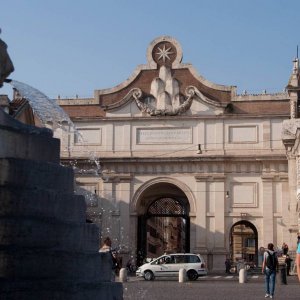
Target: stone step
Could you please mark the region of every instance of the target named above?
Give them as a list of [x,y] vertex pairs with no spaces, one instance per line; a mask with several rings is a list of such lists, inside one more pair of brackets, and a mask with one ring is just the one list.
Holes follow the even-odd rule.
[[35,248],[43,248],[46,252],[48,249],[57,250],[67,250],[71,249],[76,252],[92,252],[97,253],[99,249],[99,229],[96,224],[88,223],[73,223],[53,222],[53,219],[37,218],[14,218],[0,217],[0,244],[2,249],[9,249],[21,247]]
[[101,257],[98,253],[81,253],[73,252],[72,249],[69,251],[63,251],[47,250],[34,248],[30,249],[23,248],[21,249],[0,249],[0,259],[1,263],[0,278],[4,278],[7,280],[20,280],[24,279],[29,280],[41,280],[45,279],[52,280],[68,280],[84,282],[93,282],[97,279],[102,280]]
[[23,188],[51,189],[55,191],[61,191],[65,193],[74,193],[74,185],[73,170],[70,168],[64,167],[57,164],[25,160],[21,159],[7,158],[0,158],[0,186],[17,186],[18,189]]
[[19,218],[23,217],[44,218],[48,219],[50,218],[58,220],[56,221],[73,222],[80,222],[85,223],[86,219],[86,204],[83,196],[71,194],[72,193],[61,193],[51,190],[29,189],[17,189],[13,186],[3,186],[0,190],[0,197],[1,201],[0,210],[0,217],[14,217]]
[[46,161],[50,162],[59,163],[60,159],[59,155],[60,153],[60,140],[58,139],[52,138],[51,134],[47,133],[48,134],[42,133],[41,129],[32,127],[31,130],[17,130],[14,128],[0,125],[0,139],[6,142],[1,144],[0,151],[0,158],[7,157],[12,157],[22,159],[28,159],[38,161]]

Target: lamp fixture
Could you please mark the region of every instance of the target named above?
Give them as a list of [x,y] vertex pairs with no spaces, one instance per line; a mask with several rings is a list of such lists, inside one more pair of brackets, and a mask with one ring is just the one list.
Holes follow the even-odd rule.
[[202,154],[201,144],[198,144],[198,149],[197,154]]

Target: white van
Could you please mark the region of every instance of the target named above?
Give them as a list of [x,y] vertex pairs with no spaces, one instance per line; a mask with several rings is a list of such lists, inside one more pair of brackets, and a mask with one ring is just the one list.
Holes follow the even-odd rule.
[[207,271],[204,260],[199,254],[185,253],[176,253],[174,254],[169,254],[161,256],[154,260],[139,267],[136,272],[136,277],[144,277],[145,280],[152,280],[156,277],[174,277],[179,275],[179,270],[183,268],[186,270],[188,279],[191,280],[196,280],[200,276],[207,275]]

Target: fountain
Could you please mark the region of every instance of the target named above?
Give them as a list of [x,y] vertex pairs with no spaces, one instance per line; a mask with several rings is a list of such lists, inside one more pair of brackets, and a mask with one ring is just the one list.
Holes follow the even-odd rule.
[[[98,253],[99,246],[98,227],[94,224],[86,222],[86,206],[84,197],[74,194],[74,180],[73,169],[60,166],[60,141],[54,138],[52,131],[46,128],[40,128],[25,125],[13,119],[0,108],[0,266],[0,299],[7,300],[21,299],[25,300],[68,299],[77,300],[122,299],[122,283],[110,282],[111,268],[111,258],[109,254],[103,253]],[[13,86],[24,93],[24,97],[36,105],[34,110],[42,120],[60,125],[60,121],[69,122],[62,110],[58,109],[47,97],[38,91],[16,81],[12,81]],[[0,39],[0,87],[13,70],[13,66],[8,56],[6,44]]]

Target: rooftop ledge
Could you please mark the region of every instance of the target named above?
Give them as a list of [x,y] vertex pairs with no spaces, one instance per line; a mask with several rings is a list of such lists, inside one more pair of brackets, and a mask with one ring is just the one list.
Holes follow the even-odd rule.
[[[233,95],[232,100],[232,102],[253,101],[276,101],[289,100],[289,97],[287,92],[280,92],[282,93],[277,93],[267,94],[263,93],[259,94],[245,94]],[[99,101],[95,98],[57,98],[59,99],[54,99],[58,104],[62,106],[71,105],[84,105],[95,104],[99,104]]]
[[279,92],[281,93],[264,94],[266,93],[256,94],[245,94],[235,95],[232,99],[232,101],[269,101],[284,100],[288,100],[289,98],[288,93],[286,92]]

